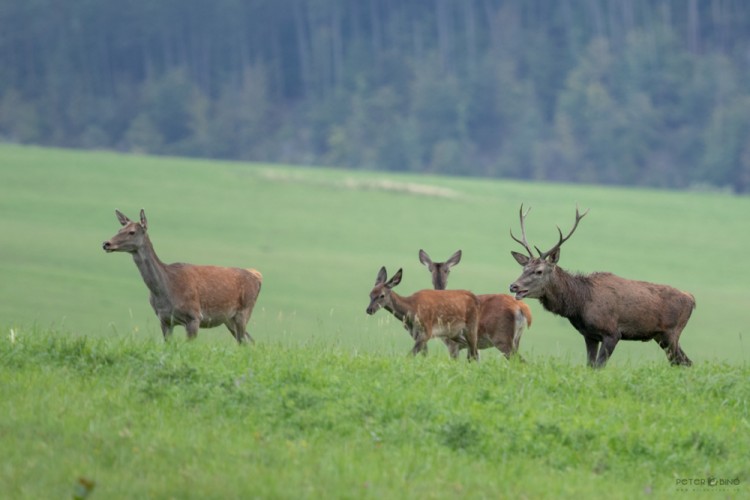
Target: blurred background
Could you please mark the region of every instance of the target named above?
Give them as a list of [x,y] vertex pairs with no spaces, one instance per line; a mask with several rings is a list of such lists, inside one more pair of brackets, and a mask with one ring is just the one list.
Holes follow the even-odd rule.
[[736,0],[292,0],[118,0],[0,0],[0,141],[157,154],[339,166],[350,168],[608,184],[719,190],[747,193],[750,185],[750,3]]

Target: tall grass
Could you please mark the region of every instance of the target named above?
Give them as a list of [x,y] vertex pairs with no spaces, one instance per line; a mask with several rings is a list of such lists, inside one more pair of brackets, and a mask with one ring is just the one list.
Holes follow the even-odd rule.
[[0,487],[9,498],[44,498],[69,496],[80,476],[95,483],[96,498],[300,498],[409,498],[588,497],[631,498],[652,492],[657,498],[684,495],[684,478],[725,478],[734,482],[720,487],[690,486],[690,490],[741,496],[750,481],[747,366],[701,363],[690,369],[673,368],[665,363],[612,366],[598,372],[551,358],[536,363],[510,363],[495,358],[479,363],[453,362],[441,356],[411,358],[381,354],[357,354],[316,342],[303,349],[274,342],[243,348],[176,341],[166,344],[145,337],[114,340],[61,336],[55,332],[21,331],[0,341],[1,427],[4,453]]

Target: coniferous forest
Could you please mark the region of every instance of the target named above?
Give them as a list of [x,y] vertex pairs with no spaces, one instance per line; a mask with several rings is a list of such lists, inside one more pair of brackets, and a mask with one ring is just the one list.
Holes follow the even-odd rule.
[[727,189],[742,194],[750,191],[750,2],[739,0],[244,0],[0,0],[0,141],[79,148],[104,148],[131,152],[341,166],[353,168],[656,187]]

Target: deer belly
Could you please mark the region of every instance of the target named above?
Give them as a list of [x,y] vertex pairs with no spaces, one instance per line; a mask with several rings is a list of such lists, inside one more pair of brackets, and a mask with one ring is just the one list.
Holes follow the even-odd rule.
[[432,336],[440,338],[452,338],[456,337],[461,334],[466,327],[464,323],[439,323],[434,325],[432,329]]
[[210,328],[218,326],[226,323],[230,319],[226,314],[216,313],[212,314],[210,313],[202,312],[200,316],[200,326],[203,328]]

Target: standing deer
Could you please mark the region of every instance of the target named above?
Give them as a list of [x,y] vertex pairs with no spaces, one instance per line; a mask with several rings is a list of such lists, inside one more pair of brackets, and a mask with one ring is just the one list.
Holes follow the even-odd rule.
[[580,221],[589,211],[580,214],[577,206],[574,226],[565,238],[558,226],[559,240],[549,251],[542,252],[536,247],[539,257],[534,257],[526,238],[524,223],[530,209],[524,213],[521,204],[520,219],[522,240],[516,239],[511,230],[511,237],[525,248],[529,256],[512,251],[512,255],[523,268],[521,276],[510,285],[510,290],[519,299],[526,297],[539,299],[544,308],[553,313],[567,318],[576,330],[584,336],[589,366],[596,367],[604,366],[620,340],[655,340],[665,352],[671,364],[688,366],[693,364],[679,345],[679,338],[695,306],[694,296],[669,286],[625,279],[609,273],[595,273],[587,275],[572,275],[558,266],[561,245],[572,236]]
[[[494,346],[508,358],[517,353],[521,337],[526,328],[531,326],[532,318],[528,305],[507,294],[483,294],[477,295],[480,305],[478,331],[478,349],[486,349]],[[447,279],[451,268],[460,262],[462,253],[460,249],[444,262],[433,262],[427,253],[419,249],[419,261],[426,266],[431,273],[433,286],[437,290],[444,290],[447,285]],[[452,356],[456,357],[460,349],[466,348],[467,344],[466,339],[462,337],[456,340],[445,338],[443,340]]]
[[[422,290],[404,298],[391,290],[401,282],[402,270],[400,269],[388,281],[386,269],[382,267],[377,276],[375,284],[370,293],[370,303],[366,310],[370,316],[382,307],[390,312],[401,321],[416,343],[411,351],[412,355],[420,353],[427,354],[427,342],[434,337],[453,339],[464,338],[468,348],[468,360],[478,360],[477,341],[477,334],[479,311],[479,301],[473,293],[463,290],[440,291],[434,290]],[[457,350],[450,355],[455,358],[458,354]]]
[[147,233],[147,221],[144,210],[140,211],[140,222],[132,221],[118,210],[114,210],[122,228],[110,240],[103,242],[103,249],[108,253],[117,251],[131,253],[146,285],[150,291],[150,302],[159,319],[165,341],[169,338],[175,325],[184,325],[189,339],[195,339],[200,327],[209,328],[225,324],[238,342],[253,341],[246,328],[261,288],[262,276],[257,270],[211,266],[201,266],[183,263],[163,264],[157,256]]

